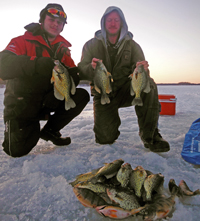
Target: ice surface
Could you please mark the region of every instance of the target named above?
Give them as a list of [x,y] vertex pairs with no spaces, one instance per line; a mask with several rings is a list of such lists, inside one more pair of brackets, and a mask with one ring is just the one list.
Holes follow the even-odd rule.
[[[81,173],[85,173],[102,166],[106,162],[110,162],[121,157],[126,162],[130,163],[133,168],[141,164],[146,169],[156,173],[161,172],[165,178],[164,187],[166,192],[168,192],[168,183],[171,178],[175,179],[177,184],[183,179],[187,182],[188,186],[193,190],[200,188],[200,166],[195,166],[184,161],[181,156],[181,153],[185,135],[194,120],[200,117],[200,86],[158,86],[159,94],[171,94],[175,95],[177,99],[175,116],[160,116],[159,121],[159,128],[163,137],[170,142],[171,150],[167,153],[162,153],[158,154],[150,152],[144,148],[142,143],[138,135],[138,128],[136,115],[133,107],[120,109],[120,114],[122,123],[120,127],[121,134],[117,141],[111,145],[100,145],[95,143],[93,129],[93,110],[92,99],[81,114],[76,118],[66,127],[60,132],[64,135],[71,136],[72,142],[69,146],[63,147],[56,147],[50,142],[46,142],[40,139],[37,145],[30,154],[21,158],[12,158],[6,155],[1,148],[0,155],[0,221],[49,221],[88,221],[112,220],[101,216],[93,209],[84,207],[76,198],[69,183],[75,179],[76,175]],[[198,221],[200,217],[200,195],[176,200],[176,209],[171,220],[178,221]],[[0,141],[2,144],[4,127],[3,122],[3,95],[4,89],[0,88],[0,95],[1,102],[0,107],[1,116],[0,127]],[[141,220],[141,218],[129,218],[128,220]],[[89,87],[85,87],[89,92]]]

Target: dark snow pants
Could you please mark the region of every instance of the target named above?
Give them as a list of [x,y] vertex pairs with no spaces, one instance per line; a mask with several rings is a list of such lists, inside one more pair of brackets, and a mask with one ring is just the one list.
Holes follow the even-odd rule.
[[[2,145],[4,148],[3,150],[9,155],[13,157],[20,157],[28,154],[34,147],[37,143],[40,137],[40,125],[39,120],[32,121],[24,119],[12,119],[6,121],[5,124],[4,141]],[[59,131],[63,128],[72,120],[78,115],[80,114],[89,101],[90,97],[87,91],[81,88],[77,88],[75,95],[71,96],[77,106],[66,111],[64,107],[64,101],[61,101],[59,106],[54,111],[56,112],[52,115],[50,115],[49,119],[46,124],[45,127],[53,129],[55,131]]]
[[[110,96],[111,103],[105,105],[101,105],[101,95],[96,92],[95,91],[93,103],[94,113],[94,129],[96,142],[102,144],[111,144],[117,139],[120,134],[119,127],[121,123],[118,110],[120,108],[132,106],[131,104],[134,97],[130,95],[130,82],[127,82],[114,96]],[[147,93],[142,92],[141,97],[143,102],[143,106],[135,106],[135,109],[138,120],[139,130],[140,135],[143,139],[147,140],[148,139],[152,139],[154,132],[157,127],[158,120],[159,114],[159,104],[157,88],[155,83],[152,78],[150,82],[151,92]]]

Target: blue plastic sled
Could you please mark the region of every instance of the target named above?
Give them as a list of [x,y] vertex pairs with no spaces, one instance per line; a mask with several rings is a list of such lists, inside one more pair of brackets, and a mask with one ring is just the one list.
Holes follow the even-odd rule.
[[185,138],[182,151],[181,154],[184,160],[188,162],[193,164],[200,165],[200,118],[196,120],[195,120],[192,124],[188,132],[185,136]]

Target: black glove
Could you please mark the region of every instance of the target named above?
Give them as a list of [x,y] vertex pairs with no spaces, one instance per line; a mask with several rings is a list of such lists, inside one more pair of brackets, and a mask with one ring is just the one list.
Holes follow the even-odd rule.
[[68,67],[67,69],[70,75],[77,74],[79,71],[78,67],[74,66],[76,67],[72,67],[70,68]]
[[36,64],[36,71],[37,73],[45,76],[49,76],[49,78],[52,74],[52,71],[54,67],[55,66],[54,61],[52,58],[48,57],[39,57],[38,59],[37,57]]
[[76,67],[70,67],[72,68],[66,67],[70,75],[73,79],[76,86],[79,84],[80,80],[78,73],[79,71],[78,67],[74,66]]
[[61,101],[56,98],[55,99],[54,92],[53,90],[51,91],[47,94],[46,95],[43,102],[43,106],[50,109],[56,109],[59,105]]

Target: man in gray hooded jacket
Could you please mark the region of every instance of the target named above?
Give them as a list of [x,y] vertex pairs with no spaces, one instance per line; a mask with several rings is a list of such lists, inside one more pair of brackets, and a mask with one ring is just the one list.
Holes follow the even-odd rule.
[[[130,84],[131,82],[129,76],[137,66],[142,64],[147,72],[149,72],[148,65],[141,48],[133,39],[133,35],[128,31],[128,27],[124,15],[120,8],[111,5],[105,12],[101,20],[101,29],[95,33],[95,37],[87,42],[86,43],[83,48],[81,62],[78,64],[80,79],[91,81],[91,92],[94,97],[93,101],[94,105],[94,129],[96,142],[102,144],[111,144],[120,136],[119,127],[121,123],[118,110],[119,108],[132,106],[131,105],[133,98],[130,94]],[[139,130],[139,134],[144,144],[144,146],[154,152],[165,152],[169,151],[170,147],[168,142],[162,138],[157,128],[159,113],[159,106],[157,86],[151,77],[150,82],[151,91],[147,93],[142,92],[141,97],[143,102],[143,106],[135,106],[135,110],[138,118]],[[112,91],[109,95],[110,103],[103,105],[101,103],[101,95],[93,87],[94,70],[96,67],[96,61],[102,60],[109,73],[111,73],[113,78]]]

